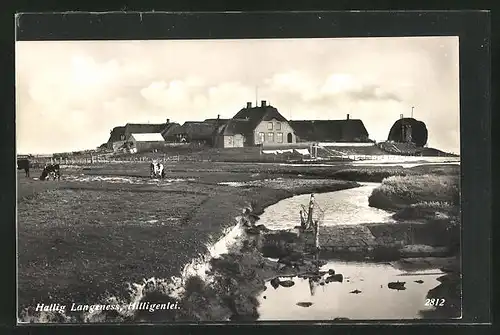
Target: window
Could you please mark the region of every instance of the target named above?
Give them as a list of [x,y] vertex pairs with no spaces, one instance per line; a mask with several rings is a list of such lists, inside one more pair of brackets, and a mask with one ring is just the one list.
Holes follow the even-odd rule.
[[262,132],[260,132],[259,135],[259,143],[264,143],[265,139],[265,134]]
[[276,124],[276,130],[281,130],[281,124],[282,123],[278,122]]
[[233,137],[231,136],[226,137],[228,138],[228,143],[229,145],[233,145]]
[[268,130],[273,130],[273,122],[268,122]]
[[274,133],[272,132],[270,132],[266,135],[269,135],[267,136],[268,138],[268,142],[274,142]]
[[125,140],[125,135],[121,135],[120,138],[120,140]]
[[277,133],[277,142],[279,143],[283,143],[283,133]]

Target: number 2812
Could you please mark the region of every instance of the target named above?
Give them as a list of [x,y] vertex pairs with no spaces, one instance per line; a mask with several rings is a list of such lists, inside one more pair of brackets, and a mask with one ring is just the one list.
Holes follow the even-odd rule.
[[426,299],[425,304],[425,306],[429,306],[440,307],[444,306],[445,303],[445,299],[439,298],[435,299],[433,298],[431,299]]

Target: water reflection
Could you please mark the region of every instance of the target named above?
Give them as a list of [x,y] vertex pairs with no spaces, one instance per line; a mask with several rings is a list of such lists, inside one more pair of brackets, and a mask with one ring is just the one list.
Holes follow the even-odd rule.
[[[357,224],[375,222],[393,222],[390,212],[368,206],[368,198],[379,183],[363,183],[361,187],[333,192],[315,194],[315,200],[324,212],[324,217],[321,221],[322,226]],[[270,229],[283,229],[292,228],[300,223],[300,215],[301,205],[309,202],[310,194],[304,194],[285,199],[267,208],[261,216],[259,222],[263,224]]]
[[[295,284],[290,287],[277,286],[275,289],[270,283],[266,284],[267,288],[259,298],[260,306],[258,311],[260,315],[259,320],[331,320],[341,318],[358,319],[414,319],[421,318],[420,311],[433,309],[425,306],[426,292],[440,284],[436,279],[443,274],[438,270],[434,269],[410,273],[396,269],[387,264],[344,262],[329,262],[319,270],[323,271],[323,276],[283,278],[278,280],[292,280]],[[339,274],[343,275],[343,281],[336,281],[327,279]]]

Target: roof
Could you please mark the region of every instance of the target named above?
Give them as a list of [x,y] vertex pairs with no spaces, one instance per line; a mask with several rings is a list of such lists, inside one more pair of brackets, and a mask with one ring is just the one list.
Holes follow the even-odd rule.
[[113,142],[120,141],[121,139],[121,135],[125,135],[125,127],[123,126],[117,126],[119,127],[114,127],[111,131],[110,137],[108,141],[109,142]]
[[425,123],[421,121],[417,120],[413,118],[403,118],[395,121],[389,132],[388,139],[397,142],[403,141],[402,137],[402,126],[407,125],[411,126],[412,130],[411,134],[412,140],[417,146],[422,147],[427,143],[428,139],[428,131]]
[[263,106],[258,107],[244,108],[239,111],[235,116],[226,123],[226,127],[222,130],[224,135],[245,134],[253,132],[258,125],[263,121],[269,121],[273,119],[284,122],[287,122],[287,119],[281,115],[275,107],[269,105],[262,107]]
[[144,124],[128,123],[124,126],[119,126],[112,129],[110,137],[107,143],[119,141],[121,140],[121,136],[128,137],[132,134],[147,133],[162,133],[166,130],[170,129],[172,126],[179,125],[176,123],[172,123],[150,124]]
[[213,122],[226,123],[231,119],[220,119],[220,118],[218,119],[214,118],[216,119],[211,118],[213,119],[205,119],[204,122]]
[[134,133],[129,136],[132,137],[137,141],[140,142],[163,142],[164,140],[163,135],[162,137],[161,133]]
[[181,126],[176,128],[173,132],[173,134],[186,134],[192,140],[212,140],[213,135],[217,125],[213,122],[195,121],[187,121]]
[[163,129],[161,133],[164,139],[171,138],[175,137],[175,132],[177,129],[177,128],[181,127],[181,125],[177,123],[171,123]]
[[221,134],[225,135],[246,134],[254,130],[251,128],[250,121],[248,120],[242,120],[234,119],[236,120],[232,120],[225,125],[223,125],[223,128],[219,130]]
[[166,123],[158,124],[139,124],[127,123],[125,126],[125,134],[127,135],[143,133],[161,133],[161,132],[167,125]]
[[304,120],[290,121],[289,124],[293,128],[295,133],[300,139],[308,141],[351,141],[357,138],[368,137],[368,133],[362,121],[358,119],[346,119],[342,120]]

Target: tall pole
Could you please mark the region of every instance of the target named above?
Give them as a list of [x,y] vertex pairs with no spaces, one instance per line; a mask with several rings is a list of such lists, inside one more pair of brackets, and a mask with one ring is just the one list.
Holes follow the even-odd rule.
[[258,86],[256,86],[255,95],[256,103],[256,107],[258,107]]
[[412,105],[411,110],[411,118],[413,118],[413,112],[414,108]]

